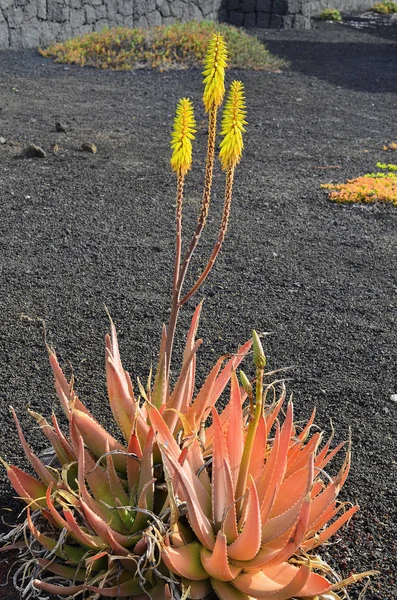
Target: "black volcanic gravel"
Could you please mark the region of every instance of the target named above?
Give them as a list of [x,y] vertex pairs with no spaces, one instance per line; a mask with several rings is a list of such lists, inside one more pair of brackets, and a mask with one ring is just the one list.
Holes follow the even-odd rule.
[[[310,32],[261,32],[271,51],[290,60],[290,67],[281,73],[229,72],[228,79],[241,78],[246,86],[249,123],[243,160],[237,172],[232,220],[223,252],[202,293],[206,298],[200,332],[205,341],[199,356],[199,377],[203,377],[217,356],[249,338],[252,328],[273,333],[264,340],[270,368],[293,366],[287,388],[294,392],[296,419],[306,419],[317,405],[317,423],[329,433],[332,418],[338,441],[352,435],[354,461],[342,498],[359,502],[362,510],[344,531],[340,542],[327,548],[327,559],[343,574],[376,568],[382,572],[367,591],[366,600],[397,599],[395,574],[396,538],[396,408],[397,379],[396,364],[397,330],[397,209],[392,206],[342,206],[329,202],[319,184],[345,180],[373,170],[376,162],[396,162],[397,155],[382,151],[383,144],[396,140],[397,74],[397,47],[394,38],[333,25]],[[105,391],[103,338],[107,329],[106,304],[117,326],[124,365],[134,376],[146,377],[157,352],[161,323],[167,319],[173,255],[174,179],[168,168],[169,136],[175,104],[182,95],[194,99],[199,126],[195,167],[186,184],[184,232],[192,229],[200,202],[206,132],[200,97],[202,92],[200,70],[117,73],[54,64],[32,51],[0,51],[0,135],[8,142],[0,145],[0,276],[0,349],[1,455],[10,462],[26,466],[8,407],[14,405],[32,446],[39,451],[45,444],[26,414],[27,405],[49,417],[53,408],[60,414],[42,339],[40,318],[46,321],[48,339],[66,368],[72,362],[78,393],[96,415],[112,429]],[[222,201],[223,178],[217,170],[212,211],[200,254],[193,263],[193,275],[202,265],[216,235]],[[0,482],[0,513],[8,520],[12,519],[4,508],[17,506],[3,471]],[[14,158],[29,142],[43,147],[47,157],[25,160]],[[177,345],[176,360],[192,309],[192,302],[182,316]],[[97,155],[78,151],[84,141],[97,145]],[[0,589],[0,599],[15,597],[8,586]],[[351,588],[351,599],[357,600],[362,584]],[[56,132],[55,123],[61,122],[67,133]],[[62,148],[56,154],[49,148],[56,142]]]

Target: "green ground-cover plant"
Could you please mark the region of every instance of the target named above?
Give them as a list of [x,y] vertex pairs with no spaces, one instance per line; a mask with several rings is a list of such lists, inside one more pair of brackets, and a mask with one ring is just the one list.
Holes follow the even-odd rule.
[[[332,439],[324,440],[323,433],[313,429],[315,411],[304,426],[295,425],[293,403],[287,401],[283,380],[271,381],[261,341],[257,333],[233,355],[219,357],[201,388],[195,381],[197,353],[202,341],[196,338],[202,303],[194,311],[181,365],[172,364],[173,343],[179,312],[208,276],[224,241],[229,219],[235,170],[242,156],[246,114],[243,83],[232,81],[223,110],[219,158],[225,175],[224,207],[217,240],[206,267],[190,289],[183,291],[186,274],[204,228],[210,208],[218,113],[225,94],[224,75],[228,53],[221,35],[212,36],[204,66],[204,105],[208,118],[207,155],[202,203],[196,228],[183,254],[182,219],[185,180],[192,164],[192,142],[196,129],[193,105],[187,97],[178,102],[171,142],[171,167],[176,176],[176,245],[170,319],[163,331],[156,374],[144,386],[138,378],[136,391],[129,375],[122,367],[114,324],[110,320],[110,336],[106,335],[106,375],[110,406],[124,441],[120,442],[106,431],[77,397],[72,379],[68,382],[52,349],[48,348],[56,391],[68,422],[68,433],[62,431],[54,414],[50,422],[34,411],[29,412],[53,448],[53,461],[42,462],[29,447],[13,408],[12,412],[21,443],[36,476],[2,461],[14,490],[27,504],[25,521],[0,538],[6,550],[20,550],[19,567],[13,580],[27,600],[42,592],[70,598],[126,597],[136,600],[214,600],[294,600],[335,600],[346,598],[344,587],[372,573],[368,572],[342,581],[314,551],[354,515],[358,508],[336,500],[350,468],[350,442],[331,447]],[[254,358],[251,376],[236,371],[247,354]],[[328,473],[329,463],[341,452],[345,452],[334,477]],[[230,402],[222,411],[216,403],[229,384]],[[171,363],[178,376],[173,386],[170,379]]]
[[374,5],[374,6],[370,8],[370,11],[380,14],[390,14],[397,13],[397,3],[390,1],[386,1],[384,2],[378,3]]
[[276,70],[285,65],[285,61],[271,55],[261,41],[241,30],[226,24],[218,24],[210,21],[180,23],[148,29],[137,28],[133,29],[122,28],[104,29],[100,32],[89,33],[62,43],[55,44],[44,50],[39,50],[43,56],[53,58],[58,62],[92,66],[105,69],[128,70],[145,67],[156,68],[162,70],[173,68],[183,68],[201,65],[211,36],[215,33],[221,34],[227,43],[229,51],[229,65],[236,68],[264,70]]
[[397,165],[390,164],[386,164],[378,162],[376,165],[380,171],[369,173],[341,184],[334,184],[330,183],[321,185],[323,189],[330,190],[328,196],[330,200],[341,203],[367,203],[384,202],[391,203],[397,206]]
[[320,20],[328,21],[337,22],[337,23],[342,22],[342,17],[340,11],[337,9],[330,8],[326,8],[321,12],[320,16]]

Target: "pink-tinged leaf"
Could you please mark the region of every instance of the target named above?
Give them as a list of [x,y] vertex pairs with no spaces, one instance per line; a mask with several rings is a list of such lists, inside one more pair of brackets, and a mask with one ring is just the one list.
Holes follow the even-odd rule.
[[266,417],[266,425],[268,433],[270,432],[274,423],[275,423],[286,397],[286,391],[284,387],[283,388],[282,393],[279,400],[278,400],[276,405]]
[[305,442],[307,438],[310,433],[310,430],[314,422],[315,417],[316,413],[316,408],[314,408],[308,422],[302,431],[298,436],[299,441],[303,443]]
[[107,474],[112,495],[115,500],[115,503],[118,508],[118,513],[123,524],[128,531],[130,530],[134,522],[134,518],[128,510],[121,508],[129,505],[129,498],[117,474],[115,469],[112,455],[108,454],[106,458],[107,468]]
[[51,472],[47,468],[32,451],[29,446],[25,438],[21,428],[16,414],[14,409],[10,407],[17,429],[20,441],[24,451],[28,459],[34,470],[42,481],[47,486],[51,483],[57,484],[57,480]]
[[200,542],[207,548],[212,549],[214,546],[215,538],[211,522],[203,511],[197,496],[196,490],[193,484],[172,454],[167,452],[167,448],[163,448],[162,451],[166,467],[172,472],[174,472],[174,477],[182,489],[184,501],[186,502],[188,509],[188,518],[192,528]]
[[[324,577],[312,572],[309,571],[309,575],[305,584],[301,586],[300,591],[294,594],[300,597],[315,597],[323,594],[331,589],[331,585]],[[299,568],[288,563],[282,563],[284,564],[273,567],[265,568],[264,573],[279,583],[286,584],[293,581],[298,575],[302,568],[306,569],[308,567],[301,567]]]
[[32,583],[33,587],[37,589],[40,589],[50,594],[57,596],[68,596],[79,593],[79,592],[84,591],[85,587],[83,584],[75,586],[69,586],[65,587],[52,584],[35,579]]
[[298,471],[307,463],[307,459],[310,454],[314,454],[316,452],[318,445],[321,441],[321,434],[316,432],[309,441],[299,452],[295,458],[293,464],[287,463],[287,467],[285,475],[285,479],[291,476],[294,472]]
[[63,511],[65,519],[68,525],[68,528],[71,533],[78,541],[84,545],[93,549],[107,548],[108,545],[98,536],[95,536],[88,534],[81,529],[76,520],[72,512],[64,507]]
[[[136,543],[136,539],[131,536],[127,536],[119,533],[114,530],[90,508],[82,498],[81,501],[81,506],[88,524],[103,541],[113,548],[115,552],[126,552],[126,549],[131,547]],[[115,540],[117,546],[113,545]]]
[[120,582],[118,585],[109,587],[104,587],[86,586],[85,590],[87,589],[101,596],[106,597],[120,598],[123,597],[134,596],[143,590],[142,589],[139,584],[139,579],[134,577],[126,581]]
[[237,589],[230,583],[217,580],[218,579],[210,579],[211,586],[215,592],[217,597],[221,600],[253,600],[252,597]]
[[84,582],[86,578],[86,569],[76,569],[60,563],[40,558],[36,558],[37,562],[41,568],[50,572],[61,576],[70,580],[80,582],[78,581]]
[[244,571],[256,571],[260,570],[276,556],[279,552],[281,548],[275,548],[266,546],[261,548],[254,558],[248,561],[242,561],[230,559],[232,564],[238,567]]
[[264,544],[276,539],[292,527],[295,527],[305,498],[310,492],[314,474],[314,458],[312,454],[309,458],[306,474],[306,485],[301,494],[293,505],[289,509],[275,517],[271,518],[264,524],[262,532],[262,543]]
[[147,408],[148,416],[157,440],[160,445],[166,446],[169,452],[172,452],[173,456],[177,459],[179,459],[181,452],[180,448],[178,444],[172,434],[165,420],[155,406],[152,405]]
[[186,415],[186,419],[189,424],[192,431],[198,431],[200,428],[200,424],[206,415],[206,411],[213,406],[213,393],[215,382],[222,364],[224,357],[221,357],[213,368],[200,391]]
[[251,476],[247,493],[249,493],[248,506],[246,514],[246,520],[243,528],[241,532],[238,536],[235,542],[228,547],[228,554],[230,558],[242,561],[248,561],[254,558],[259,551],[261,544],[261,517],[259,500],[255,484]]
[[243,454],[244,443],[243,428],[243,415],[240,389],[238,379],[235,371],[232,371],[231,378],[231,382],[230,399],[229,403],[230,407],[230,416],[229,420],[226,440],[227,444],[227,450],[230,462],[231,473],[233,481],[234,491],[236,488],[239,470]]
[[76,454],[73,449],[73,448],[63,433],[60,428],[55,414],[53,412],[52,417],[52,421],[55,432],[59,439],[62,446],[64,452],[68,459],[68,462],[74,462],[76,459]]
[[29,507],[27,510],[27,523],[32,534],[44,548],[54,552],[56,555],[67,559],[70,565],[79,565],[86,551],[86,549],[63,544],[61,548],[58,548],[59,539],[53,539],[41,533],[35,526],[31,518],[31,513]]
[[64,450],[62,443],[54,429],[47,421],[43,416],[36,412],[28,409],[29,414],[35,419],[40,428],[42,432],[45,436],[50,442],[55,451],[57,458],[62,466],[66,464],[71,461],[71,460]]
[[218,377],[214,386],[211,406],[214,406],[217,401],[224,390],[226,386],[230,379],[232,371],[236,371],[238,367],[244,359],[251,348],[252,344],[252,340],[250,340],[239,348],[237,352],[227,363]]
[[200,580],[208,578],[208,574],[201,564],[200,555],[201,544],[197,542],[192,542],[191,544],[180,546],[177,549],[167,545],[163,545],[161,555],[163,561],[169,570],[180,577],[183,577],[192,580]]
[[176,411],[186,413],[191,403],[194,387],[193,374],[195,366],[195,355],[203,340],[198,340],[185,358],[179,377],[172,393],[167,403],[167,412],[164,416],[164,418],[171,431],[174,432],[176,426],[178,421],[178,415]]
[[[92,418],[79,410],[73,410],[73,418],[76,426],[85,444],[92,452],[98,458],[105,454],[107,446],[109,447],[110,451],[126,452],[126,448],[120,444],[104,429]],[[114,462],[117,470],[126,473],[126,457],[122,455],[114,455]]]
[[274,502],[270,517],[274,517],[285,512],[299,500],[304,495],[307,488],[308,474],[308,463],[307,465],[292,475],[287,479],[284,480],[280,487],[276,498]]
[[108,394],[110,406],[115,420],[123,434],[126,441],[129,440],[134,423],[138,406],[134,398],[130,394],[125,376],[123,370],[121,373],[118,371],[108,349],[106,352],[106,371]]
[[263,416],[259,420],[257,429],[256,429],[253,447],[249,468],[249,473],[255,481],[258,479],[262,473],[264,468],[265,457],[267,446],[267,435],[266,422]]
[[272,499],[277,493],[285,474],[287,456],[293,425],[293,404],[289,402],[284,423],[280,433],[278,423],[277,425],[275,441],[269,457],[264,469],[263,474],[257,483],[258,494],[261,501],[262,523],[263,525],[270,512],[272,504]]
[[333,459],[346,444],[348,442],[342,442],[327,455],[324,453],[320,452],[316,460],[315,465],[317,468],[322,469]]
[[201,549],[201,561],[204,568],[208,575],[213,578],[222,581],[230,581],[236,578],[240,571],[239,567],[229,564],[228,557],[227,537],[220,531],[219,531],[216,538],[213,552],[203,547]]
[[188,453],[187,458],[188,463],[191,469],[193,474],[198,474],[197,476],[199,480],[203,486],[209,498],[211,497],[211,483],[209,475],[205,467],[205,463],[203,458],[202,449],[196,437],[190,445]]
[[300,591],[304,588],[310,576],[310,569],[305,566],[300,567],[290,579],[290,573],[288,568],[286,573],[283,572],[284,565],[289,566],[286,562],[278,567],[278,572],[268,576],[267,572],[260,571],[256,573],[244,573],[240,575],[233,581],[233,585],[238,589],[255,598],[266,598],[266,600],[290,600],[291,597],[300,595]]
[[140,464],[142,457],[142,453],[139,438],[134,430],[131,434],[127,450],[128,454],[134,454],[137,458],[136,460],[133,456],[127,457],[127,471],[128,485],[130,490],[138,489],[140,470]]
[[56,391],[66,416],[69,418],[70,406],[70,402],[73,396],[73,404],[76,409],[92,417],[90,412],[82,403],[73,392],[72,387],[66,379],[61,368],[60,367],[56,355],[51,350],[49,353],[49,361],[54,374]]
[[7,475],[12,485],[19,496],[23,500],[35,510],[46,507],[45,497],[46,493],[46,487],[44,484],[15,466],[11,465],[12,466],[7,465]]
[[309,516],[310,506],[311,501],[309,495],[307,495],[302,505],[300,513],[294,529],[288,538],[287,542],[277,555],[267,563],[266,568],[278,565],[289,560],[298,550],[301,546],[306,534]]
[[211,593],[212,589],[209,579],[199,580],[201,581],[195,581],[187,579],[182,578],[182,583],[185,589],[190,588],[189,598],[193,600],[201,600],[207,597]]
[[237,537],[237,522],[232,475],[228,458],[228,451],[225,439],[217,412],[213,409],[212,414],[214,429],[214,445],[212,467],[212,500],[213,518],[215,531],[223,530],[226,535],[228,543],[234,542]]
[[359,509],[359,505],[355,505],[348,510],[326,529],[324,530],[314,538],[308,540],[301,545],[304,551],[309,551],[321,545],[336,533]]

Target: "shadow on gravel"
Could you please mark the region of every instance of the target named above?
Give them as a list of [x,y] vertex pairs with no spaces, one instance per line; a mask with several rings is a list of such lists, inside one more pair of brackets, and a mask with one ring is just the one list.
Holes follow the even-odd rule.
[[397,44],[369,34],[374,34],[376,30],[363,32],[358,31],[356,36],[357,42],[352,43],[337,39],[330,41],[328,36],[322,41],[291,39],[267,39],[266,44],[270,52],[288,60],[292,70],[301,72],[305,75],[322,79],[334,85],[349,88],[355,91],[374,93],[388,93],[397,91]]

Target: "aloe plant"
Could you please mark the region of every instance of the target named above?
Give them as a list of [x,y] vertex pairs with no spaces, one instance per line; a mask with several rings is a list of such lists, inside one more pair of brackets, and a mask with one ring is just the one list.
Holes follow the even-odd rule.
[[[185,97],[178,103],[171,143],[171,166],[177,177],[176,226],[176,251],[169,325],[164,327],[155,378],[144,387],[138,378],[136,392],[129,374],[123,369],[113,321],[106,339],[106,376],[110,407],[125,442],[119,442],[102,427],[76,395],[73,380],[66,380],[53,349],[47,347],[57,394],[69,426],[64,434],[54,414],[49,422],[41,414],[29,411],[54,450],[51,464],[41,461],[28,446],[14,409],[13,414],[20,441],[36,477],[2,461],[12,486],[27,505],[25,522],[2,536],[3,550],[19,549],[21,562],[13,581],[28,600],[43,592],[71,598],[128,597],[138,600],[195,599],[247,600],[338,599],[337,590],[371,572],[353,576],[344,581],[332,580],[332,570],[312,551],[335,534],[359,508],[338,503],[337,498],[350,470],[350,443],[331,448],[331,438],[323,443],[323,433],[312,433],[315,412],[301,430],[294,423],[293,402],[285,402],[286,392],[282,381],[267,383],[272,373],[266,373],[266,358],[257,332],[233,355],[219,357],[197,394],[195,378],[197,353],[202,341],[196,338],[202,303],[194,311],[177,380],[171,387],[170,370],[174,335],[180,309],[196,293],[208,275],[218,255],[226,233],[231,207],[234,173],[242,154],[246,112],[243,84],[236,81],[231,84],[221,123],[220,159],[226,174],[224,207],[218,237],[206,267],[188,292],[182,292],[187,270],[202,233],[210,206],[218,110],[223,101],[226,48],[221,36],[214,35],[205,63],[204,105],[210,119],[205,180],[200,216],[186,252],[182,257],[182,217],[184,182],[191,165],[195,123],[192,103]],[[344,447],[346,453],[338,474],[332,478],[324,469]],[[251,378],[237,368],[248,354],[253,356],[255,376]],[[222,412],[215,404],[230,383],[230,401]]]

